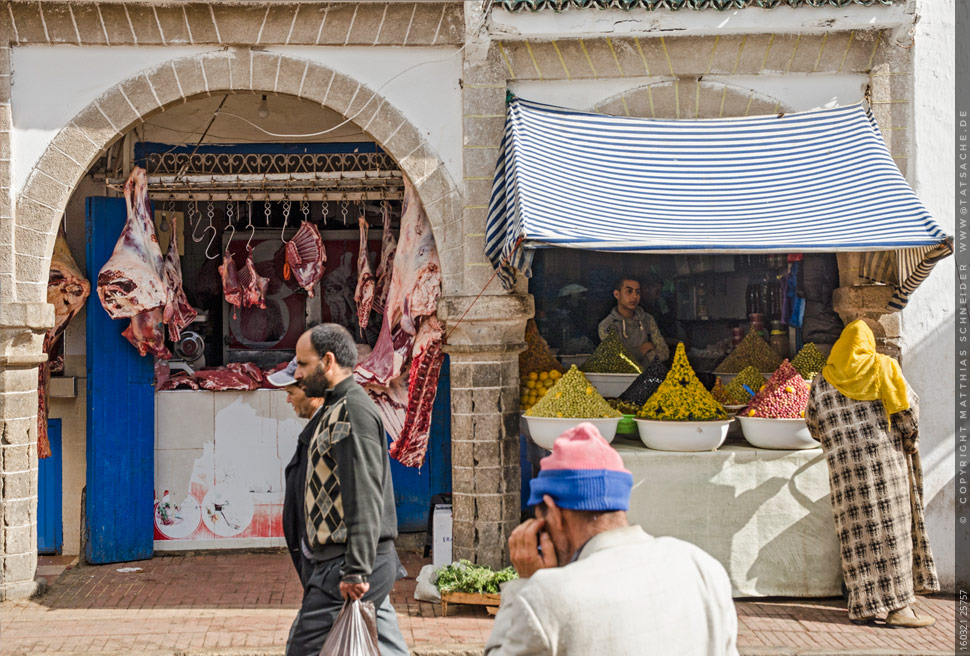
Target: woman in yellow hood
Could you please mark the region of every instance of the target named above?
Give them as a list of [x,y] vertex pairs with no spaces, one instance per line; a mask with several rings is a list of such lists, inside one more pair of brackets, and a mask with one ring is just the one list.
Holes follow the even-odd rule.
[[886,625],[899,628],[916,628],[933,625],[934,618],[916,613],[912,606],[916,595],[939,591],[939,583],[925,528],[922,495],[922,470],[918,453],[918,398],[905,381],[898,363],[888,356],[877,353],[874,333],[863,320],[851,322],[834,345],[821,375],[814,378],[805,417],[813,437],[821,442],[829,467],[833,512],[841,549],[843,573],[848,593],[848,615],[855,622],[868,622],[886,613]]

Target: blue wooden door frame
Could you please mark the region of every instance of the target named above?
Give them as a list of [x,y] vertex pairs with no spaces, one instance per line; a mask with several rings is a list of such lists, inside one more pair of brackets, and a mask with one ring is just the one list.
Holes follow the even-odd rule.
[[39,460],[38,475],[38,509],[37,548],[39,553],[46,554],[60,553],[63,546],[62,500],[62,442],[61,419],[48,419],[48,437],[52,454],[49,458]]
[[424,532],[427,527],[431,496],[451,492],[452,487],[451,466],[451,416],[449,359],[446,355],[439,379],[435,401],[433,405],[429,441],[425,463],[418,469],[403,466],[391,458],[391,471],[394,488],[399,532]]
[[[87,305],[86,320],[87,402],[85,538],[85,557],[90,564],[121,562],[151,558],[153,550],[154,458],[154,362],[152,357],[141,357],[122,335],[128,320],[112,320],[94,296]],[[87,276],[94,284],[100,269],[110,256],[126,220],[125,202],[122,198],[89,197],[86,201],[86,256]]]

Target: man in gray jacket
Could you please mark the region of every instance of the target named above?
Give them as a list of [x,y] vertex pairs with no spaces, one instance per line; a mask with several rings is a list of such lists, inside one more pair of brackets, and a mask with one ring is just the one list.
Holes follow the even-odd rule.
[[[358,352],[351,333],[338,324],[320,324],[303,334],[297,342],[295,379],[310,397],[324,397],[324,405],[307,426],[306,456],[301,476],[302,511],[298,519],[304,523],[299,546],[305,558],[312,563],[303,576],[304,598],[287,643],[286,656],[317,656],[345,600],[364,599],[379,608],[386,599],[396,578],[398,561],[393,541],[397,534],[397,521],[384,428],[379,410],[352,375]],[[393,643],[405,645],[398,626]],[[386,640],[381,641],[382,652],[387,650]]]
[[617,283],[613,293],[618,303],[611,312],[598,326],[598,335],[601,340],[605,339],[610,332],[615,332],[630,352],[638,358],[641,365],[645,367],[655,361],[665,362],[669,357],[668,346],[653,317],[640,306],[641,296],[641,283],[630,277],[622,277]]
[[633,478],[619,456],[590,423],[583,423],[557,437],[552,453],[541,461],[540,475],[531,481],[530,505],[536,506],[536,516],[515,529],[509,539],[510,558],[521,578],[503,585],[501,605],[485,650],[486,656],[589,656],[594,654],[680,656],[737,656],[737,618],[731,595],[731,584],[723,567],[700,548],[675,538],[650,536],[638,526],[629,526],[626,515]]

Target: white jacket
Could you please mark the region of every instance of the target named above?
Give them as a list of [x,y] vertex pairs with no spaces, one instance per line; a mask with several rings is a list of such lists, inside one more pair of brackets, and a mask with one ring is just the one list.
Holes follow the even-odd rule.
[[488,656],[536,655],[615,656],[737,656],[737,618],[731,595],[731,586],[724,568],[703,550],[687,542],[667,537],[653,538],[637,525],[596,534],[584,547],[578,560],[561,567],[540,570],[528,579],[509,582],[503,586],[501,606],[484,652]]

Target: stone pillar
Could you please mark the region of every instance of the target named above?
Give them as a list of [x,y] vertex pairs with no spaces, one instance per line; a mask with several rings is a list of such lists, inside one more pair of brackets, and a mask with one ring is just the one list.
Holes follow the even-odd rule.
[[887,304],[894,294],[891,286],[866,284],[867,285],[842,286],[833,291],[833,307],[846,325],[858,319],[864,320],[872,329],[876,339],[877,351],[900,360],[901,355],[900,341],[901,331],[900,313],[887,310]]
[[445,350],[450,356],[452,426],[453,556],[496,568],[508,565],[507,538],[520,519],[520,473],[518,353],[525,349],[524,330],[526,321],[535,312],[531,296],[508,296],[448,297],[440,300],[438,313],[450,335]]
[[53,322],[53,306],[46,303],[29,303],[3,302],[0,306],[0,600],[31,596],[36,589],[34,578],[37,561],[37,537],[36,520],[37,498],[37,389],[38,365],[46,356],[41,352],[44,335]]

